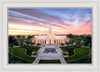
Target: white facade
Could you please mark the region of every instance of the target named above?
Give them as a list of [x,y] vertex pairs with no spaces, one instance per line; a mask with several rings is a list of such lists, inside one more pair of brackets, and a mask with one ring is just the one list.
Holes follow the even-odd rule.
[[39,43],[42,44],[59,44],[67,42],[69,42],[69,39],[65,36],[57,36],[53,35],[52,31],[51,30],[51,25],[49,25],[49,27],[48,34],[45,36],[35,36],[33,40],[34,40],[35,44]]
[[50,40],[48,40],[48,36],[35,36],[35,39],[34,37],[36,45],[37,43],[44,44],[61,44],[62,43],[69,42],[69,39],[65,36],[53,36],[51,40],[51,43],[50,42]]

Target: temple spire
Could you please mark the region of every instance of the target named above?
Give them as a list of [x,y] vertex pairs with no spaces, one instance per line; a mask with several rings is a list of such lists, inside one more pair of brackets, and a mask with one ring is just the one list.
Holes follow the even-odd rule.
[[48,44],[51,44],[52,37],[51,30],[51,19],[49,17],[49,25],[48,36]]
[[49,31],[51,31],[51,18],[49,18]]

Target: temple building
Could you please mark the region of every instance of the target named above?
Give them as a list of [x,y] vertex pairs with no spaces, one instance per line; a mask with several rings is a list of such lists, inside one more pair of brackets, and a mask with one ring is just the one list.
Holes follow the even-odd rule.
[[49,24],[49,28],[48,33],[46,36],[35,36],[33,40],[34,40],[35,44],[39,44],[37,43],[44,44],[59,44],[64,43],[65,45],[65,42],[69,42],[69,41],[68,37],[64,36],[57,36],[53,34],[51,28],[51,24]]

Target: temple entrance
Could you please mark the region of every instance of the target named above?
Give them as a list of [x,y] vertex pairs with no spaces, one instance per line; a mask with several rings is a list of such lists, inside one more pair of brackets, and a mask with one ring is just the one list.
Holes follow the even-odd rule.
[[49,44],[51,45],[51,40],[49,40]]

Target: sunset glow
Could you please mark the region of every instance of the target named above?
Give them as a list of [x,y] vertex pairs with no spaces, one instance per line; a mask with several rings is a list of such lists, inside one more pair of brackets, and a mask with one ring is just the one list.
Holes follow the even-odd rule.
[[43,34],[47,34],[49,25],[50,22],[51,24],[52,30],[54,34],[58,34],[63,35],[61,34],[65,35],[70,33],[79,35],[84,34],[92,34],[92,9],[90,8],[10,8],[8,11],[8,34],[11,35],[26,35]]

